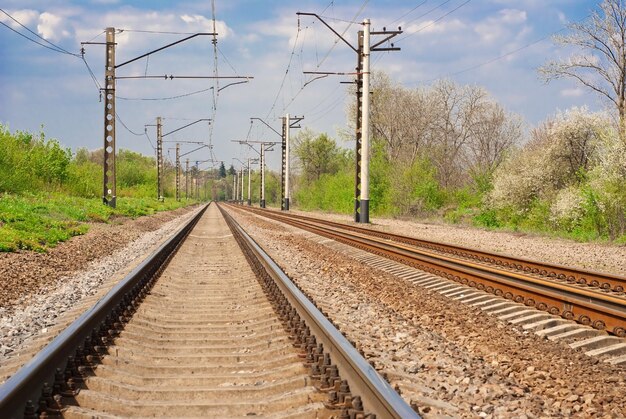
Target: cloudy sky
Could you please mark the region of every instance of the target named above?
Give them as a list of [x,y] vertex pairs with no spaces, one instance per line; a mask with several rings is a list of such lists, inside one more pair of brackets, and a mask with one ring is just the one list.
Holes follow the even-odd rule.
[[[250,123],[250,117],[262,118],[280,132],[280,117],[286,113],[305,117],[301,126],[336,137],[347,126],[346,105],[354,98],[346,92],[351,76],[332,76],[314,81],[302,71],[354,72],[356,54],[313,17],[296,17],[298,11],[316,13],[354,45],[362,19],[370,18],[373,30],[402,28],[404,33],[395,39],[400,52],[373,52],[371,69],[384,71],[405,87],[418,87],[442,78],[483,86],[506,108],[521,115],[530,126],[563,109],[585,105],[594,110],[603,106],[598,99],[569,80],[543,84],[535,70],[549,58],[569,55],[551,42],[550,35],[563,29],[568,22],[583,20],[598,3],[590,0],[273,0],[214,0],[218,76],[255,77],[247,83],[226,86],[241,79],[121,79],[117,81],[117,146],[154,156],[155,117],[164,117],[164,134],[201,118],[214,118],[212,125],[202,122],[167,136],[166,153],[172,159],[174,142],[180,142],[184,154],[199,146],[185,141],[211,143],[214,157],[229,164],[255,154],[232,140],[275,141],[280,137],[257,121]],[[104,82],[104,46],[86,44],[84,58],[58,51],[79,54],[82,41],[104,42],[104,28],[116,27],[117,64],[198,32],[213,32],[211,0],[166,1],[162,0],[4,0],[0,14],[0,122],[13,130],[39,131],[42,124],[47,137],[57,138],[65,147],[96,149],[103,144],[103,109],[98,85]],[[214,47],[211,36],[201,36],[117,69],[117,76],[171,75],[178,76],[212,76],[216,74]],[[195,162],[212,158],[207,147],[187,155]],[[267,160],[271,167],[280,167],[278,147]]]

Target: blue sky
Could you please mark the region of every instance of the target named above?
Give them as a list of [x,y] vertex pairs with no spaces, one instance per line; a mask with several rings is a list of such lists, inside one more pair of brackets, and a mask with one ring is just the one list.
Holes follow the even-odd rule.
[[[549,58],[569,55],[546,38],[569,22],[582,20],[598,2],[579,0],[357,0],[279,1],[215,0],[219,76],[254,76],[248,83],[226,87],[217,96],[217,110],[213,113],[213,80],[117,80],[117,114],[127,128],[117,123],[117,147],[154,155],[155,128],[150,126],[158,115],[164,118],[164,133],[201,118],[215,118],[211,128],[202,122],[167,137],[172,141],[200,141],[212,144],[214,157],[228,164],[254,156],[254,152],[232,140],[279,140],[278,136],[258,122],[250,125],[250,117],[262,117],[280,132],[280,116],[286,113],[305,116],[301,126],[336,137],[347,128],[346,106],[353,100],[342,81],[350,81],[350,76],[330,77],[312,82],[302,72],[311,70],[350,72],[356,65],[356,54],[313,18],[296,16],[297,11],[318,13],[353,44],[363,18],[370,18],[373,30],[401,26],[405,32],[397,38],[401,52],[374,53],[372,70],[382,70],[406,87],[418,87],[445,76],[459,83],[482,85],[508,110],[520,114],[530,127],[560,110],[585,105],[594,110],[604,108],[598,98],[569,80],[545,84],[538,78],[536,69]],[[104,113],[97,86],[81,58],[52,51],[27,40],[5,27],[0,25],[0,122],[15,130],[43,131],[68,147],[102,148]],[[45,39],[75,54],[80,51],[80,41],[104,42],[103,30],[109,26],[124,30],[116,35],[118,63],[185,37],[184,33],[212,31],[211,0],[162,1],[84,0],[3,0],[2,9]],[[214,53],[210,37],[199,37],[119,69],[117,76],[149,75],[208,76],[214,75]],[[104,48],[99,45],[87,45],[85,57],[99,84],[103,84]],[[0,12],[0,22],[36,40],[41,41]],[[188,154],[192,161],[211,158],[207,148]],[[277,148],[267,160],[270,167],[279,168],[280,156]],[[172,159],[174,143],[166,143],[166,155]],[[519,49],[512,54],[476,68],[472,68]],[[183,153],[198,145],[182,143]],[[203,90],[207,91],[175,99],[165,99]],[[146,33],[136,31],[175,32],[179,34]],[[220,79],[219,88],[230,82]]]

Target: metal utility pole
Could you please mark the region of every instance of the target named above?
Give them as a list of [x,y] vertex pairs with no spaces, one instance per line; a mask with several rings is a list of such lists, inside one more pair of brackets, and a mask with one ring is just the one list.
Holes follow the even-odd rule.
[[252,201],[251,198],[251,175],[250,158],[247,159],[248,179],[248,194],[247,205],[250,206]]
[[[243,81],[231,83],[221,88],[220,90],[228,86],[247,82],[255,77],[245,76],[202,76],[194,75],[190,76],[158,75],[129,76],[121,77],[116,76],[116,69],[199,36],[209,35],[215,37],[218,33],[196,33],[126,61],[120,64],[116,64],[115,55],[115,28],[109,27],[105,29],[106,37],[106,42],[81,42],[81,45],[94,44],[105,44],[105,81],[103,90],[105,99],[104,130],[104,157],[103,170],[104,174],[103,189],[103,203],[112,207],[116,207],[116,175],[115,154],[116,148],[115,121],[116,117],[115,106],[116,80],[121,79],[181,79],[246,79]],[[162,194],[158,193],[161,199]]]
[[356,75],[356,127],[355,131],[356,136],[355,147],[355,173],[354,216],[354,221],[359,222],[361,218],[360,213],[361,185],[362,137],[362,121],[363,109],[362,105],[363,93],[363,64],[362,59],[364,31],[358,31],[358,43]]
[[195,185],[196,196],[196,200],[200,200],[200,179],[201,181],[200,175],[198,172],[195,176],[195,181],[196,187]]
[[264,209],[266,205],[265,194],[265,148],[264,144],[261,144],[260,157],[260,170],[261,174],[260,197],[260,207]]
[[164,201],[163,184],[164,163],[163,158],[163,147],[162,126],[161,117],[156,117],[157,135],[157,199],[160,201]]
[[189,158],[186,159],[185,179],[185,196],[186,200],[189,199]]
[[105,81],[104,86],[104,102],[105,106],[104,123],[104,160],[103,169],[104,173],[103,188],[103,203],[113,208],[116,208],[116,185],[115,138],[115,67],[115,29],[109,26],[106,31]]
[[[259,120],[282,138],[282,156],[281,179],[281,210],[289,210],[289,153],[289,128],[301,128],[298,122],[303,121],[304,117],[290,117],[288,113],[286,116],[282,118],[282,133],[280,133],[273,128],[261,118],[252,117],[251,120]],[[265,208],[264,199],[264,194],[263,192],[262,203],[262,207]],[[262,183],[264,183],[264,176],[262,176]],[[263,158],[263,163],[266,161]]]
[[[370,54],[374,51],[397,51],[401,50],[392,44],[389,48],[380,46],[403,32],[400,28],[396,31],[388,31],[383,26],[383,31],[371,32],[370,28],[371,24],[369,19],[363,19],[363,30],[358,32],[358,42],[357,49],[353,46],[319,16],[313,13],[298,12],[297,15],[314,16],[319,20],[357,54],[356,92],[357,96],[356,147],[355,193],[354,220],[361,223],[369,223],[369,179],[370,139]],[[383,39],[371,46],[371,35],[382,35]],[[338,73],[325,73],[329,74],[340,74]]]
[[178,142],[176,145],[176,201],[180,201],[180,145]]
[[288,183],[286,179],[288,179],[288,159],[289,161],[288,152],[288,133],[287,135],[288,129],[287,130],[288,122],[288,113],[287,116],[282,118],[282,153],[281,176],[281,210],[288,210],[288,200],[286,196],[286,191],[288,188]]
[[362,106],[361,129],[362,138],[361,141],[361,180],[360,211],[359,222],[364,223],[369,223],[369,170],[370,148],[370,52],[370,19],[364,19],[362,62],[363,71],[362,84]]
[[305,118],[303,117],[290,117],[288,113],[283,119],[282,128],[282,137],[283,141],[282,146],[282,165],[281,188],[281,210],[288,211],[290,203],[290,190],[289,179],[290,169],[289,165],[290,157],[290,128],[300,128],[299,122]]
[[[232,140],[233,142],[237,142],[241,144],[246,144],[259,155],[260,159],[260,176],[261,180],[260,185],[260,194],[259,192],[260,204],[259,202],[261,208],[265,208],[266,204],[265,195],[265,151],[272,151],[273,145],[278,144],[278,142],[262,141],[240,140]],[[253,143],[260,144],[260,151],[257,151],[252,145]],[[259,119],[257,118],[251,118],[254,119]]]
[[243,165],[240,170],[241,183],[240,192],[240,204],[243,205],[244,197],[244,170]]

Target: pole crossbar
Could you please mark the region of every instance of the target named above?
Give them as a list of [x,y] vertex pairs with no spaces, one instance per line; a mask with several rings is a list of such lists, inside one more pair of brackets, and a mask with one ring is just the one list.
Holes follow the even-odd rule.
[[138,60],[150,55],[188,40],[194,38],[198,36],[212,35],[217,35],[217,33],[204,33],[196,33],[191,35],[187,37],[166,45],[164,46],[148,52],[130,60],[124,62],[115,66],[115,68],[118,68]]

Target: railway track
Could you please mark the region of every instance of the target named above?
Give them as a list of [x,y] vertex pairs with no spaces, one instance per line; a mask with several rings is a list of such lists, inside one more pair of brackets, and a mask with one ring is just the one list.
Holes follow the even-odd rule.
[[626,297],[624,293],[625,277],[580,270],[455,246],[372,230],[365,228],[304,216],[242,206],[237,206],[243,209],[294,226],[447,279],[504,298],[531,308],[609,332],[618,337],[626,337]]
[[62,415],[70,418],[130,416],[182,416],[226,417],[252,415],[273,417],[418,417],[411,409],[269,258],[230,217],[212,205],[202,212],[56,338],[0,387],[0,417],[30,417]]

